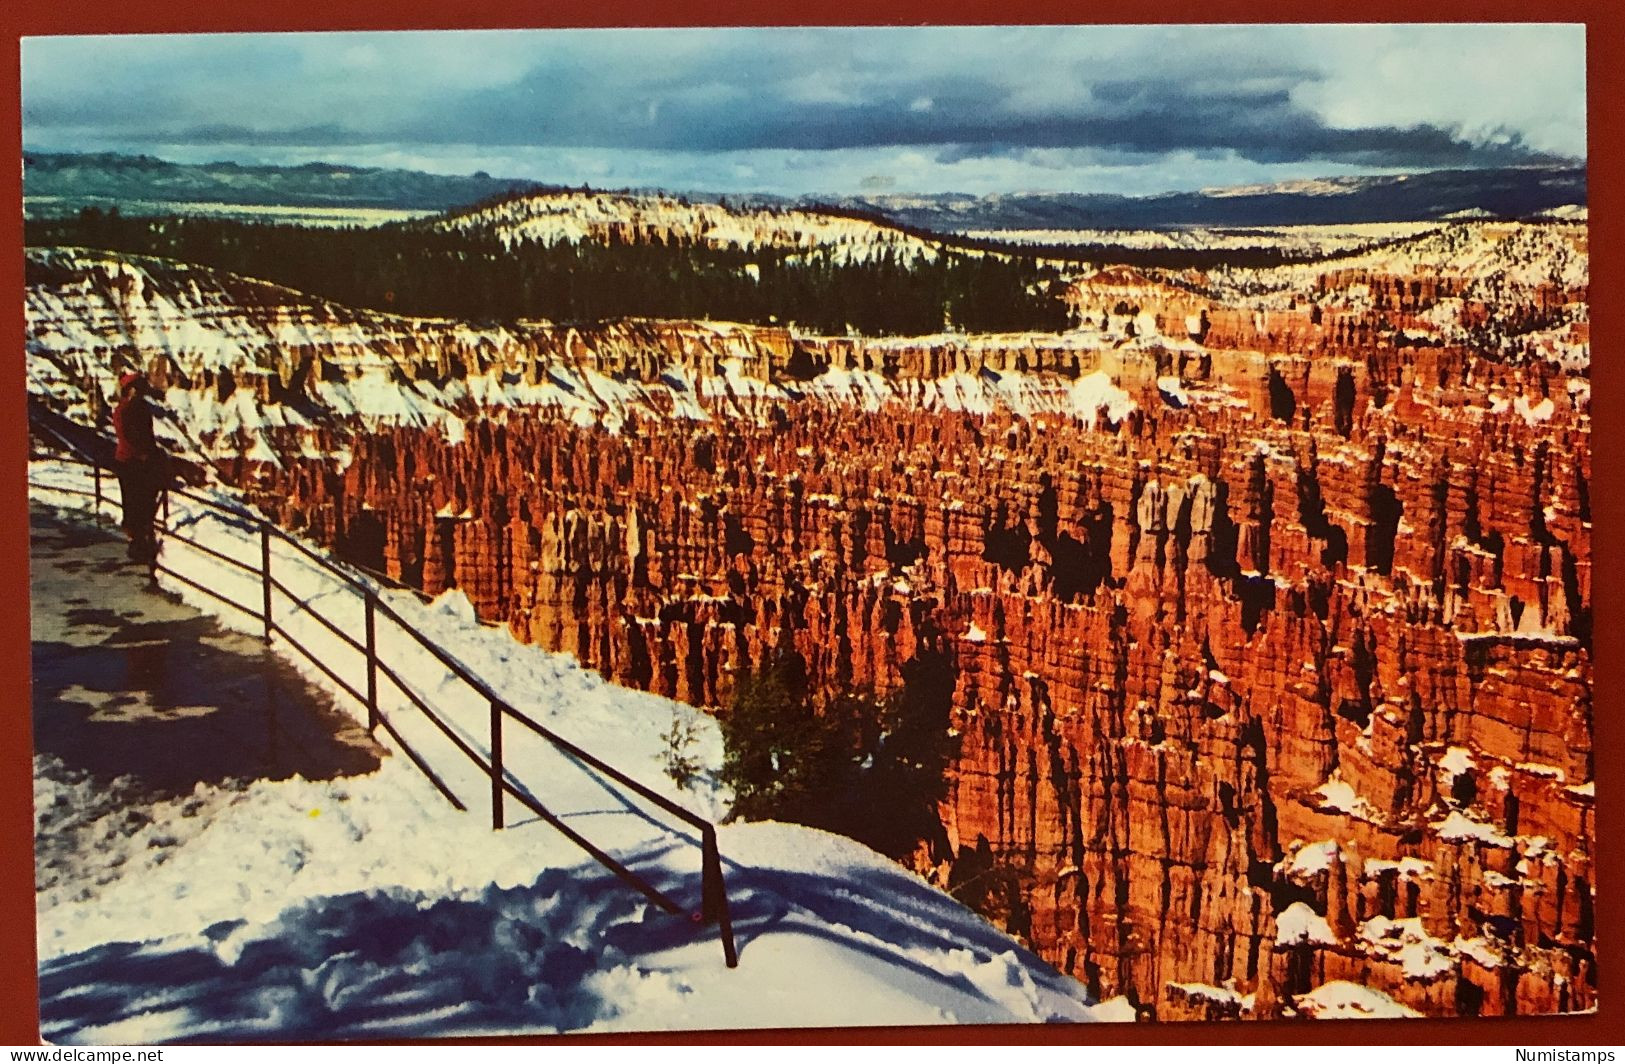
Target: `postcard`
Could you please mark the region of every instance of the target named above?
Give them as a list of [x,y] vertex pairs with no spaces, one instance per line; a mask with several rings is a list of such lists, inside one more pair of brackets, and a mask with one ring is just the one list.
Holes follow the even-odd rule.
[[729,28],[34,37],[22,41],[37,938],[42,1038],[68,1044],[248,1043],[757,1028],[1585,1015],[1597,1011],[1591,404],[1584,26],[1514,24]]

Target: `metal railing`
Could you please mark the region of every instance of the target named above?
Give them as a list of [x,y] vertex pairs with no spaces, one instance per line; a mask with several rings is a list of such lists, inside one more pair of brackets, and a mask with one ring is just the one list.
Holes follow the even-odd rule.
[[[714,824],[618,770],[514,707],[486,683],[378,597],[377,589],[344,566],[308,546],[262,516],[226,505],[199,493],[170,486],[153,524],[165,536],[261,579],[259,610],[153,560],[149,568],[262,621],[264,642],[280,637],[367,711],[369,733],[382,726],[408,758],[456,809],[468,808],[379,708],[379,678],[387,680],[489,779],[492,829],[505,827],[505,798],[512,798],[587,852],[594,860],[668,914],[682,915],[684,909],[674,899],[577,832],[514,780],[502,754],[505,725],[510,721],[539,736],[565,755],[700,832],[702,891],[701,910],[690,914],[692,921],[717,923],[727,966],[737,967],[737,956]],[[380,616],[408,636],[489,705],[489,756],[483,756],[377,653],[377,626]],[[365,620],[362,638],[357,639],[300,597],[272,573],[272,539],[292,547],[364,599]],[[169,500],[171,493],[254,527],[259,545],[258,566],[218,550],[169,526]],[[328,633],[366,658],[365,692],[359,690],[275,620],[273,608],[277,593],[322,625]],[[77,463],[92,467],[93,491],[29,482],[40,489],[91,497],[99,520],[104,502],[112,503],[103,490],[103,464],[50,426],[31,415],[30,429],[53,440]]]

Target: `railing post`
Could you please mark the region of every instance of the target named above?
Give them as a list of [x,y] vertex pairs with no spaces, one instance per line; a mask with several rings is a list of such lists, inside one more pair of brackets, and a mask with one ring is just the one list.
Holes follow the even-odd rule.
[[708,922],[718,922],[727,968],[737,968],[738,960],[731,925],[731,920],[714,826],[708,824],[703,828],[702,847],[702,917]]
[[160,529],[167,537],[168,525],[167,504],[168,498],[166,489],[163,496],[163,503],[164,509],[160,519],[160,512],[156,507],[148,523],[146,531],[151,543],[151,552],[147,560],[147,564],[150,573],[155,580],[158,566],[158,546],[160,539]]
[[374,591],[367,587],[364,591],[365,611],[365,640],[367,663],[367,675],[366,688],[369,732],[375,732],[378,724],[377,679],[377,658],[376,647]]
[[502,703],[492,699],[490,704],[491,720],[490,745],[492,821],[493,830],[500,830],[504,828],[503,805],[503,797]]
[[272,640],[272,629],[273,625],[272,610],[271,561],[270,542],[270,527],[268,521],[261,520],[260,527],[262,578],[262,609],[264,625],[264,640],[268,645]]
[[99,463],[93,462],[94,494],[95,519],[98,524],[102,521],[102,484],[101,467]]

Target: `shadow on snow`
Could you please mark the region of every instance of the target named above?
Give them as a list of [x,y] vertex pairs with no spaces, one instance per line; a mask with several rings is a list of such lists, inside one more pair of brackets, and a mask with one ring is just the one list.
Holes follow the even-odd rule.
[[[433,901],[406,889],[353,893],[300,903],[261,927],[228,920],[194,938],[105,945],[46,963],[41,970],[41,1024],[46,1038],[60,1042],[333,1039],[577,1030],[614,1013],[626,980],[676,973],[694,964],[692,947],[723,968],[716,927],[660,912],[605,871],[585,866],[545,871],[529,886],[487,888]],[[784,931],[824,939],[858,955],[856,963],[929,981],[973,998],[992,1000],[965,975],[933,966],[931,955],[966,950],[982,962],[1012,951],[1040,971],[1042,964],[989,926],[983,928],[949,900],[900,871],[857,868],[837,876],[732,866],[726,872],[741,966],[722,978],[750,980],[752,944]],[[699,876],[671,871],[665,862],[677,846],[660,843],[629,857],[628,864],[693,911],[700,906]]]

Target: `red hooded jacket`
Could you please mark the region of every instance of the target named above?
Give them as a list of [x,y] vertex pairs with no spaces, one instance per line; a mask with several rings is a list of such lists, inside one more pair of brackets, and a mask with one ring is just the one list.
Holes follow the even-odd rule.
[[158,449],[154,429],[152,411],[145,397],[138,392],[121,399],[111,416],[117,437],[115,460],[122,463],[150,461],[158,455]]

